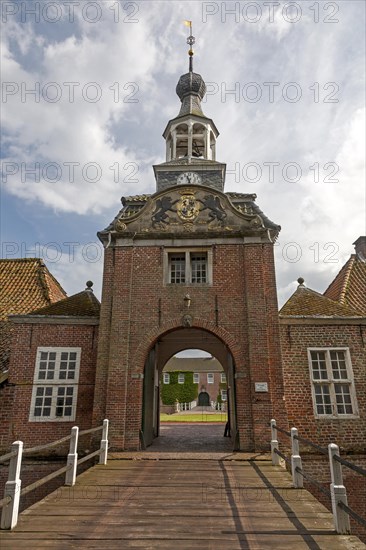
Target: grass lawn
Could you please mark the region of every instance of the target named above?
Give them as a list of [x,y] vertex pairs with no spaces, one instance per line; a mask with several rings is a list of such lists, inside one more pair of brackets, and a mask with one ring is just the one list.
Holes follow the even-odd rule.
[[163,422],[219,422],[226,423],[227,419],[227,413],[208,414],[204,413],[188,414],[183,414],[177,413],[169,415],[161,412],[160,417],[160,421]]

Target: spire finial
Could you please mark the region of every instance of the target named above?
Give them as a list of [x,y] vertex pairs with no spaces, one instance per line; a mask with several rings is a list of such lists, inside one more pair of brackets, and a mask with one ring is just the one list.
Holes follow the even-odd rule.
[[193,35],[192,34],[192,21],[188,20],[184,20],[184,24],[190,28],[190,35],[187,39],[187,43],[190,47],[190,48],[188,52],[189,58],[189,72],[193,72],[193,58],[194,52],[192,48],[192,47],[195,43],[195,39]]
[[89,280],[89,281],[86,282],[86,289],[84,290],[89,291],[93,292],[92,285],[93,287],[93,282]]

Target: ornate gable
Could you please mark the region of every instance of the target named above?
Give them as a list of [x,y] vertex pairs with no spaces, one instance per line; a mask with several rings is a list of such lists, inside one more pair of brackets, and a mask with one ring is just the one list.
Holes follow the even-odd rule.
[[122,202],[124,206],[111,224],[103,231],[97,234],[102,241],[110,240],[112,236],[133,236],[137,238],[168,236],[178,237],[190,234],[200,235],[241,236],[267,236],[269,240],[273,240],[277,237],[280,227],[269,220],[261,211],[255,203],[255,195],[233,194],[226,195],[209,187],[201,186],[182,186],[167,189],[150,196],[143,196],[123,198]]

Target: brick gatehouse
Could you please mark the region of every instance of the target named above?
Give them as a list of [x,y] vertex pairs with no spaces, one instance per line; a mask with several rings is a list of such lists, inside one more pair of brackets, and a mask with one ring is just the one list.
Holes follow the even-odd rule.
[[155,166],[156,194],[122,198],[123,207],[111,224],[98,234],[105,247],[104,278],[99,330],[99,344],[95,386],[94,419],[99,421],[104,415],[111,420],[113,442],[116,448],[137,449],[141,435],[147,446],[158,433],[159,382],[164,365],[175,353],[188,348],[199,348],[209,352],[221,362],[227,376],[229,410],[233,447],[244,450],[261,449],[266,445],[264,434],[270,418],[274,416],[286,423],[283,389],[273,247],[280,228],[262,213],[252,194],[224,193],[226,165],[216,160],[216,141],[218,131],[213,121],[204,115],[201,108],[201,101],[205,93],[205,83],[200,75],[190,71],[179,79],[176,91],[182,103],[178,116],[169,121],[163,135],[166,142],[166,162]]

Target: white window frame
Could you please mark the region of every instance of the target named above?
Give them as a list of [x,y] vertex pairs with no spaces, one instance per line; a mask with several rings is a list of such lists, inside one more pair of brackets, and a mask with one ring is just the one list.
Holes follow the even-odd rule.
[[163,372],[163,383],[168,385],[169,383],[170,385],[170,373],[165,372],[164,374]]
[[222,372],[221,375],[221,383],[226,383],[227,381],[226,377],[226,373],[224,372]]
[[[163,268],[164,274],[164,284],[169,285],[202,286],[208,286],[212,285],[213,262],[212,257],[212,248],[208,247],[188,248],[168,248],[164,250],[164,264]],[[206,282],[192,282],[192,275],[191,258],[192,254],[201,254],[199,253],[206,254]],[[171,282],[171,256],[174,254],[185,254],[185,282]]]
[[[327,419],[335,418],[339,419],[346,418],[344,419],[356,418],[359,416],[358,411],[351,358],[349,348],[345,347],[313,347],[307,349],[309,367],[311,384],[314,414],[316,418]],[[335,384],[349,385],[349,392],[351,400],[352,413],[338,413],[335,390]],[[315,389],[316,385],[328,386],[329,390],[332,413],[318,413],[317,408]],[[330,351],[340,351],[344,352],[347,375],[347,379],[339,378],[334,378],[333,373],[330,356]],[[327,378],[321,379],[314,378],[313,374],[314,374],[312,362],[311,352],[320,352],[325,353],[325,358],[327,374]]]
[[212,373],[207,373],[207,384],[214,384],[214,374]]
[[220,392],[221,396],[221,400],[224,402],[227,401],[227,389],[221,389]]
[[178,384],[184,384],[185,382],[185,374],[183,373],[178,373]]
[[198,373],[193,373],[193,383],[195,384],[199,384],[200,378],[200,374]]
[[[37,347],[36,360],[34,372],[31,404],[29,418],[29,422],[75,422],[78,392],[78,384],[80,371],[81,347]],[[64,378],[59,377],[66,371],[61,366],[61,353],[76,353],[74,374],[74,378],[69,378],[67,370]],[[66,389],[62,393],[67,397],[71,397],[71,404],[66,405],[72,408],[72,414],[68,416],[56,416],[56,408],[65,407],[66,403],[62,405],[57,400],[62,397],[59,393],[59,388],[62,392],[62,387]],[[53,377],[47,377],[47,369],[41,368],[41,353],[55,353],[54,368],[50,369],[53,373]],[[47,397],[49,401],[50,414],[46,416],[35,414],[36,403],[39,403],[42,397],[39,393],[44,393],[43,397]],[[69,392],[72,387],[72,396],[67,396],[67,388]],[[38,407],[45,408],[44,399]],[[40,377],[40,373],[45,373],[45,377]],[[43,359],[42,363],[50,362]],[[50,395],[45,395],[47,391]]]

